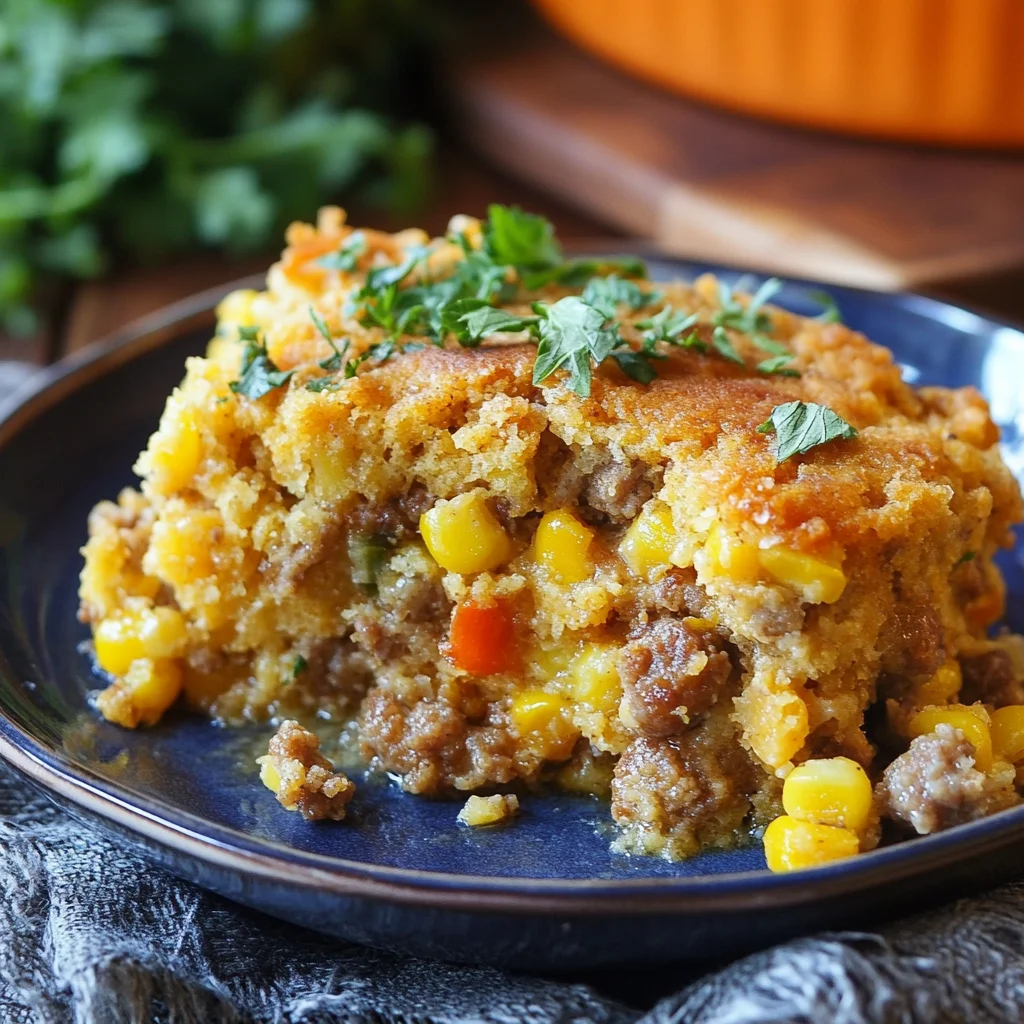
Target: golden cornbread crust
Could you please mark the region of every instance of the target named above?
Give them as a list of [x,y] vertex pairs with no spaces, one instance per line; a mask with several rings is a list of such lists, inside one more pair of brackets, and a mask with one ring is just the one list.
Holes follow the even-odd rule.
[[[401,776],[408,791],[433,794],[553,780],[566,788],[611,789],[612,813],[624,829],[623,848],[679,856],[731,841],[778,812],[779,779],[807,758],[847,755],[878,775],[877,746],[890,744],[918,707],[939,702],[919,696],[945,664],[977,680],[1006,652],[985,633],[1002,613],[1003,586],[991,558],[1023,515],[1019,488],[998,454],[998,432],[976,390],[910,389],[888,351],[847,328],[771,309],[772,338],[790,348],[799,377],[768,376],[754,369],[765,355],[741,332],[731,338],[745,366],[693,348],[666,349],[651,384],[638,384],[608,360],[595,367],[588,399],[569,391],[562,370],[534,385],[536,346],[515,335],[490,339],[477,349],[430,345],[364,364],[335,388],[308,390],[333,352],[309,316],[311,305],[353,359],[386,336],[359,323],[351,304],[370,267],[397,263],[414,246],[429,246],[429,273],[443,277],[463,251],[443,239],[365,232],[366,249],[355,271],[325,269],[317,262],[351,234],[340,210],[327,209],[316,226],[294,225],[264,293],[228,298],[206,357],[191,359],[137,468],[143,484],[93,511],[81,585],[81,615],[96,631],[98,661],[125,610],[169,607],[182,614],[185,634],[139,656],[177,665],[186,702],[228,722],[320,714],[343,724],[355,715],[366,763]],[[447,499],[478,494],[509,539],[508,557],[481,572],[446,571],[425,548],[420,516]],[[460,668],[449,644],[453,610],[466,606],[506,609],[515,626],[517,655],[503,671],[477,673]],[[859,432],[778,464],[775,436],[757,431],[777,406],[796,400],[827,406]],[[567,511],[591,532],[586,578],[565,582],[539,559],[535,537],[543,514]],[[715,280],[665,285],[647,309],[618,309],[623,337],[638,347],[641,322],[666,303],[709,321],[721,304]],[[293,377],[256,400],[231,392],[240,372],[239,326],[258,328],[270,361]],[[721,553],[728,548],[755,560],[767,549],[839,576],[842,594],[826,601],[780,571],[740,569]],[[651,509],[668,510],[672,555],[641,571],[622,553],[630,525]],[[539,692],[557,702],[559,730],[526,729],[521,696]],[[610,651],[615,667],[600,697],[581,683],[580,657]],[[371,585],[361,578],[360,552],[369,539],[380,548]],[[528,314],[530,299],[555,300],[570,288],[519,295],[507,308]],[[865,711],[888,701],[886,724],[867,736]],[[1012,695],[1020,691],[1016,665],[999,676]]]

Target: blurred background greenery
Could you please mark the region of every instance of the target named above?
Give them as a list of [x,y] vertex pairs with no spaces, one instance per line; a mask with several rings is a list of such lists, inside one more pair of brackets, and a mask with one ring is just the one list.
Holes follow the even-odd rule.
[[430,131],[417,121],[426,94],[424,54],[437,37],[437,17],[424,0],[0,0],[0,329],[15,334],[33,331],[41,295],[71,279],[97,276],[115,262],[158,260],[176,252],[205,248],[238,253],[276,244],[282,225],[297,217],[309,217],[320,202],[349,198],[411,214],[429,189],[433,143]]

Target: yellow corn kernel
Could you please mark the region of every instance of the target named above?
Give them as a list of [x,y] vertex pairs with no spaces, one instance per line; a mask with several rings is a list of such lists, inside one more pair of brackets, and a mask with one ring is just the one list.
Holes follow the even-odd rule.
[[476,795],[470,796],[460,811],[457,817],[461,823],[473,827],[478,827],[497,823],[512,817],[518,812],[519,800],[514,794],[504,795],[497,794],[485,797]]
[[124,676],[116,681],[100,693],[97,699],[97,707],[106,719],[127,728],[135,728],[140,724],[153,725],[176,700],[182,689],[183,671],[180,662],[170,659],[141,658],[133,662]]
[[777,581],[793,588],[801,594],[804,601],[813,604],[831,604],[838,600],[846,587],[847,577],[839,566],[816,557],[781,546],[758,551],[760,563],[764,570]]
[[921,705],[935,705],[946,704],[959,693],[962,683],[962,673],[959,662],[954,659],[950,659],[940,666],[933,676],[915,689],[914,696],[917,703]]
[[276,795],[280,788],[281,782],[279,773],[270,755],[264,755],[256,760],[260,765],[260,779],[263,784]]
[[756,579],[760,573],[760,564],[757,546],[729,535],[720,522],[716,522],[711,529],[703,549],[705,555],[709,563],[709,571],[726,576],[736,581],[751,581]]
[[614,714],[622,695],[622,687],[618,670],[619,648],[611,644],[585,643],[570,666],[571,694],[575,701],[588,705],[596,710]]
[[177,699],[182,690],[183,672],[180,662],[170,659],[143,658],[133,662],[124,677],[130,700],[138,712],[141,721],[147,724],[154,724]]
[[567,509],[545,513],[538,526],[534,541],[534,555],[538,563],[545,567],[556,581],[566,584],[578,583],[588,578],[593,573],[593,563],[588,553],[594,536],[594,531],[580,522]]
[[154,525],[149,549],[143,559],[143,567],[148,574],[161,578],[177,588],[194,585],[198,579],[212,575],[215,569],[214,556],[216,548],[211,538],[224,531],[224,521],[216,509],[191,508],[173,498]]
[[232,328],[240,326],[251,326],[254,322],[252,318],[252,309],[253,301],[258,295],[257,291],[250,289],[240,289],[231,292],[223,298],[216,308],[216,315],[219,325]]
[[946,724],[960,730],[975,749],[975,767],[982,772],[987,772],[993,764],[993,744],[987,711],[980,705],[970,706],[959,704],[925,708],[915,714],[909,723],[908,731],[911,739],[933,732],[939,724]]
[[765,830],[763,841],[768,868],[774,872],[785,872],[815,867],[855,855],[859,850],[859,840],[856,834],[849,829],[800,820],[784,814],[772,821]]
[[645,506],[629,527],[618,548],[620,556],[635,575],[645,577],[656,568],[672,564],[672,554],[677,541],[670,507],[663,502],[655,501]]
[[569,757],[580,733],[570,721],[571,704],[566,698],[538,690],[527,690],[518,694],[513,700],[511,710],[512,722],[519,737],[527,741],[528,746],[545,759],[558,761]]
[[116,676],[124,676],[134,661],[144,658],[172,658],[182,653],[187,639],[186,623],[180,612],[167,606],[115,613],[98,624],[94,638],[96,660],[102,669]]
[[185,411],[173,422],[168,424],[166,432],[163,428],[154,435],[149,450],[149,481],[160,493],[169,494],[183,489],[192,481],[202,461],[203,453],[201,436],[193,415],[190,411]]
[[312,451],[310,458],[312,477],[311,489],[318,499],[325,501],[335,501],[343,499],[353,488],[354,483],[351,462],[344,449],[324,446]]
[[990,731],[994,755],[999,759],[1016,764],[1024,759],[1024,705],[1011,705],[997,709],[992,713]]
[[542,647],[538,645],[533,651],[530,660],[534,670],[534,676],[544,682],[549,682],[567,673],[577,654],[578,648],[578,643],[567,644],[561,643]]
[[795,819],[860,831],[868,825],[872,804],[872,786],[863,768],[856,761],[838,756],[831,758],[811,760],[803,763],[792,770],[785,780],[782,799],[786,813]]
[[512,548],[507,533],[491,511],[483,494],[479,492],[470,492],[446,501],[439,501],[420,518],[420,531],[428,550],[436,562],[447,571],[463,574],[477,573],[497,568],[511,556]]

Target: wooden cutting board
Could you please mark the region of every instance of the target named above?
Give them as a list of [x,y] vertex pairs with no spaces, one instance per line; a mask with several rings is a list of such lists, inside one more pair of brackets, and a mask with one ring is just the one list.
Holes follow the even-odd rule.
[[878,288],[915,288],[1024,266],[1024,156],[935,150],[840,138],[742,118],[654,90],[591,59],[531,21],[517,44],[477,48],[485,55],[458,62],[450,75],[459,133],[468,145],[505,170],[628,232],[655,239],[674,253]]

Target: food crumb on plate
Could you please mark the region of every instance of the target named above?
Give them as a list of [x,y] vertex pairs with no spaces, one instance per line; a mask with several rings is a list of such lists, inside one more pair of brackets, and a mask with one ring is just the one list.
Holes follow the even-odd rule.
[[518,798],[513,794],[506,795],[497,794],[485,797],[476,795],[470,796],[458,814],[458,819],[462,824],[473,827],[495,824],[504,821],[517,815],[519,808]]
[[356,785],[342,773],[335,772],[333,764],[319,752],[319,737],[294,721],[288,720],[283,722],[269,743],[268,754],[259,758],[261,782],[274,793],[279,801],[287,810],[297,810],[308,820],[341,820],[345,818],[347,805],[355,794]]

